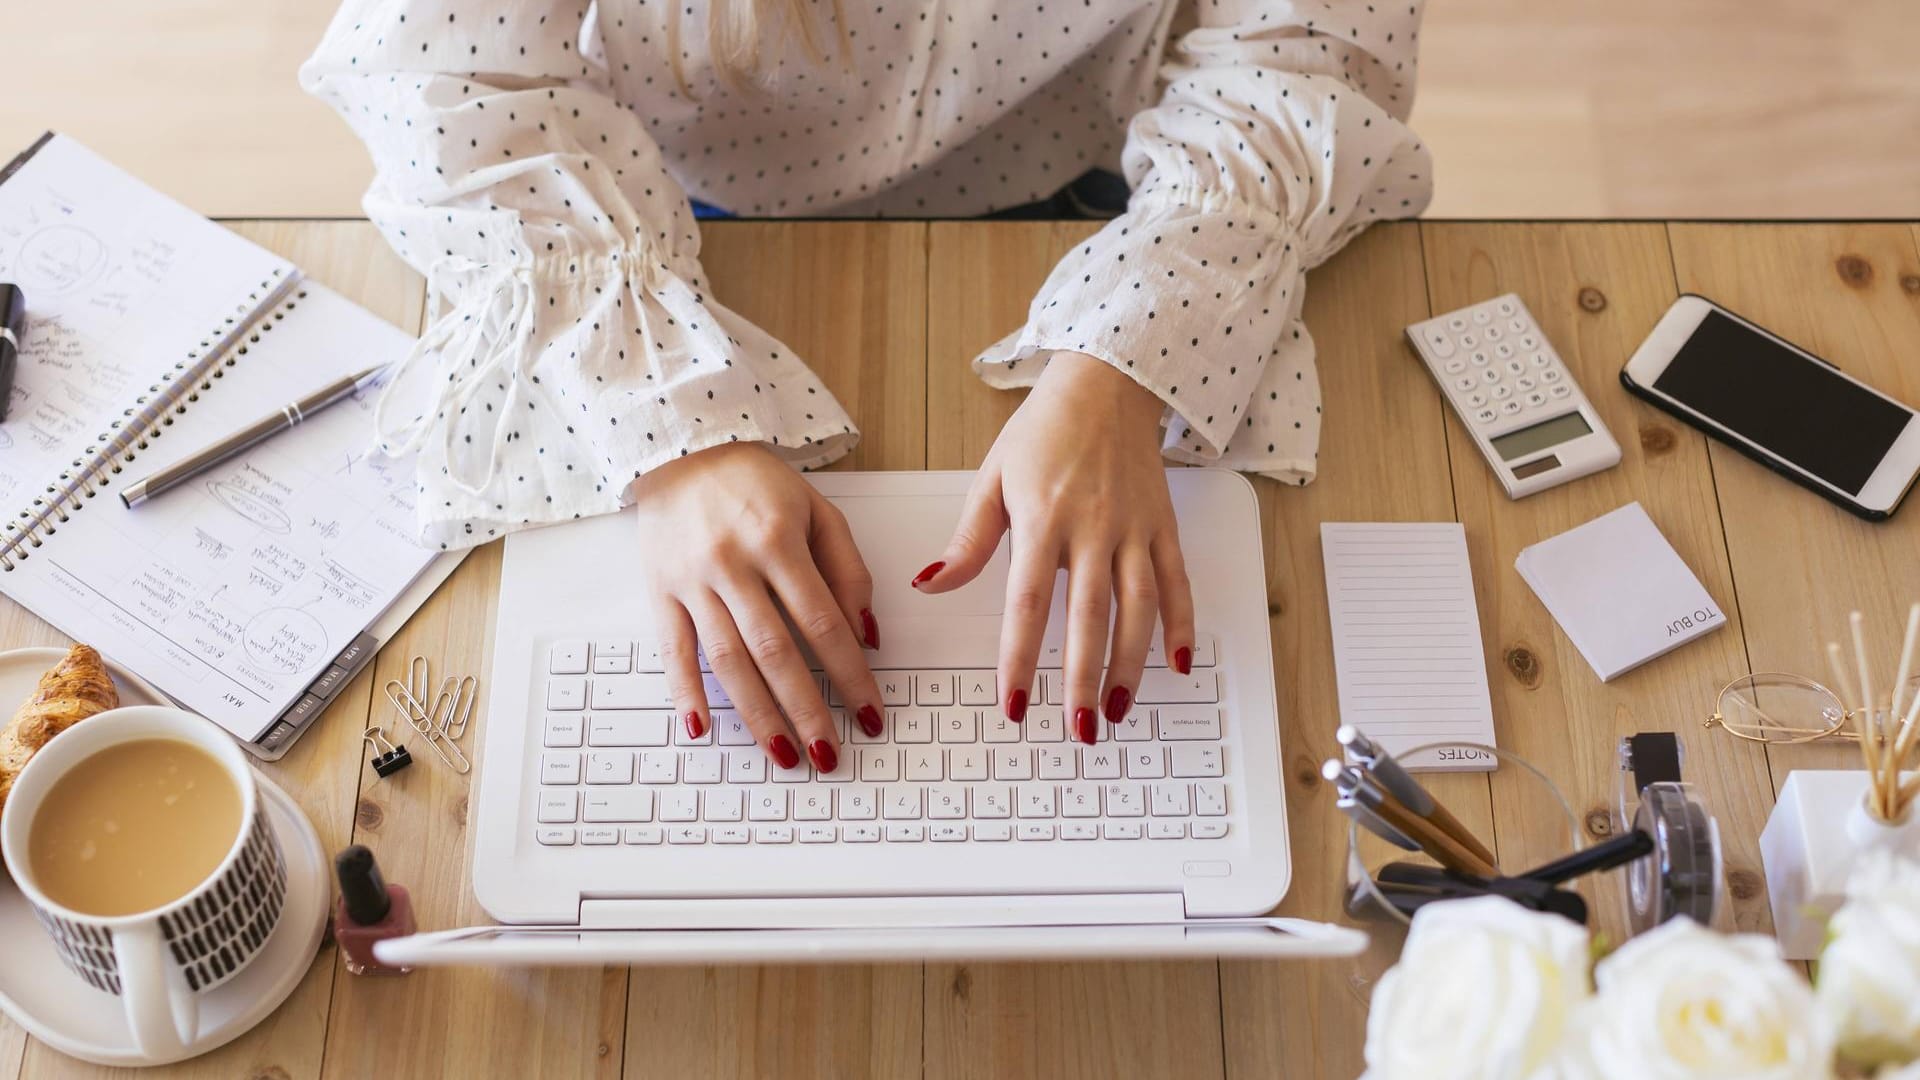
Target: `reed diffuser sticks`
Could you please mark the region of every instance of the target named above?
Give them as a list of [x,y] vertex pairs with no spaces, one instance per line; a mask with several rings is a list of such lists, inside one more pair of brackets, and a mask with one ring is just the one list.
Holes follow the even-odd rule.
[[1902,824],[1920,791],[1920,777],[1902,784],[1904,764],[1915,748],[1920,716],[1920,692],[1907,702],[1907,687],[1913,671],[1916,645],[1920,640],[1920,602],[1909,607],[1898,667],[1884,714],[1874,687],[1862,612],[1853,610],[1849,618],[1853,660],[1851,672],[1844,660],[1839,642],[1828,642],[1827,653],[1835,683],[1859,741],[1868,777],[1867,810],[1876,819],[1887,824]]

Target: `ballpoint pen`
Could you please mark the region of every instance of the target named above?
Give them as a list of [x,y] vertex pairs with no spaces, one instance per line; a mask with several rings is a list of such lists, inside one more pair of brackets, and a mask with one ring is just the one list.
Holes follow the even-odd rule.
[[130,508],[192,479],[231,457],[272,436],[299,424],[318,412],[377,382],[385,374],[386,366],[377,366],[339,379],[261,419],[228,437],[202,449],[123,488],[119,494],[124,504]]
[[1449,870],[1484,878],[1498,877],[1498,871],[1494,863],[1475,854],[1442,830],[1430,819],[1413,814],[1389,792],[1377,785],[1358,766],[1348,765],[1337,759],[1329,759],[1322,767],[1323,777],[1334,784],[1339,795],[1350,795],[1377,814],[1385,823],[1416,842],[1423,851]]
[[1386,751],[1353,725],[1344,725],[1336,731],[1336,739],[1345,750],[1349,760],[1358,764],[1413,814],[1429,820],[1476,856],[1490,864],[1496,863],[1495,855],[1423,787]]
[[1385,822],[1371,809],[1359,801],[1356,796],[1343,794],[1336,801],[1336,806],[1352,820],[1389,843],[1409,851],[1421,850],[1417,843]]

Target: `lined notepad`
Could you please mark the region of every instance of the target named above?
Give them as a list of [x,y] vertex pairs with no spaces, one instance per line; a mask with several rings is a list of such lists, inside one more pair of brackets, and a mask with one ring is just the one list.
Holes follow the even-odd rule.
[[1463,527],[1456,523],[1322,523],[1321,532],[1341,721],[1361,729],[1409,767],[1431,770],[1492,770],[1497,763],[1491,755],[1456,748],[1409,754],[1414,747],[1445,742],[1494,743],[1491,704],[1477,610]]

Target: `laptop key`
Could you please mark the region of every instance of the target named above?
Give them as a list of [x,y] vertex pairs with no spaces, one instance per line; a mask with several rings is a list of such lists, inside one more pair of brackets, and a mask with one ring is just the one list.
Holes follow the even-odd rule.
[[983,819],[1003,819],[1011,816],[1011,798],[1010,789],[1004,785],[976,785],[972,790],[972,801],[975,817]]
[[710,834],[712,842],[716,844],[733,845],[747,843],[751,837],[748,827],[737,825],[714,826]]
[[956,781],[976,782],[988,780],[989,760],[989,752],[985,746],[971,746],[962,748],[955,748],[949,752],[949,779]]
[[1099,826],[1092,822],[1084,822],[1071,821],[1061,823],[1059,827],[1059,834],[1062,840],[1090,840],[1097,839],[1099,835]]
[[596,823],[650,822],[653,817],[654,793],[649,789],[628,787],[590,790],[585,794],[583,816],[584,821]]
[[1158,818],[1187,817],[1190,813],[1190,798],[1189,785],[1182,783],[1158,783],[1151,786],[1150,807],[1151,815]]
[[814,788],[795,791],[792,803],[792,815],[795,820],[804,821],[815,821],[832,820],[832,790]]
[[1145,816],[1144,793],[1140,784],[1126,783],[1111,783],[1104,787],[1104,798],[1106,805],[1106,812],[1109,817],[1126,818]]
[[749,818],[754,821],[785,821],[788,815],[788,793],[786,789],[775,787],[754,788],[748,799]]
[[1077,778],[1077,769],[1078,755],[1071,747],[1044,748],[1038,752],[1039,767],[1038,772],[1039,778],[1043,780],[1072,780]]
[[549,846],[572,846],[575,842],[575,829],[570,826],[546,826],[535,829],[535,837],[538,843]]
[[571,789],[540,792],[536,819],[541,823],[571,823],[577,820],[578,812],[577,803],[579,794]]
[[835,827],[831,825],[804,825],[799,827],[797,834],[798,841],[803,844],[833,843],[838,837],[838,833]]
[[1227,812],[1227,797],[1225,784],[1217,782],[1199,782],[1194,785],[1194,794],[1195,812],[1201,817],[1216,817],[1225,816]]
[[1017,789],[1017,813],[1020,818],[1053,818],[1056,812],[1055,788],[1049,784],[1021,784]]
[[719,784],[722,780],[725,764],[725,757],[722,751],[711,749],[693,749],[681,753],[682,771],[682,782],[692,784]]
[[964,706],[992,706],[998,703],[997,684],[997,674],[992,671],[971,670],[960,673],[959,680],[959,703]]
[[1010,840],[1012,835],[1012,825],[1007,822],[979,822],[970,827],[973,840],[981,842],[998,842]]
[[1050,706],[1041,706],[1029,709],[1023,724],[1026,741],[1033,743],[1056,743],[1065,741],[1065,726],[1062,708]]
[[1045,841],[1054,839],[1055,833],[1055,826],[1050,822],[1021,822],[1016,832],[1017,838],[1022,841]]
[[1178,744],[1169,748],[1171,760],[1170,775],[1177,777],[1219,777],[1223,775],[1223,755],[1220,747],[1206,744]]
[[592,680],[590,703],[594,710],[658,709],[667,710],[673,707],[673,701],[666,677],[661,674],[600,675]]
[[1069,784],[1061,786],[1060,799],[1061,815],[1068,818],[1097,818],[1100,814],[1099,786],[1094,784]]
[[570,639],[557,642],[550,648],[548,671],[553,674],[563,674],[582,675],[588,671],[588,644],[585,640]]
[[966,788],[955,785],[940,785],[927,790],[927,814],[929,818],[946,820],[963,819],[967,816]]
[[589,745],[597,747],[632,747],[643,746],[658,747],[667,745],[671,716],[665,712],[596,712],[589,715],[587,723],[587,736]]
[[711,822],[739,822],[744,815],[745,793],[741,788],[721,787],[706,792],[702,802],[704,820]]
[[654,825],[647,826],[628,826],[622,830],[622,842],[627,845],[643,846],[658,845],[664,842],[665,827]]
[[619,838],[619,829],[609,826],[593,826],[582,828],[580,832],[581,842],[586,845],[601,846],[618,844]]
[[583,743],[583,730],[582,715],[562,713],[560,714],[548,714],[545,718],[543,745],[547,747],[580,747]]
[[927,836],[925,826],[918,824],[887,824],[885,828],[885,839],[890,842],[923,842]]
[[584,678],[561,676],[547,680],[547,709],[555,711],[579,711],[585,707],[586,697],[586,682]]
[[872,820],[877,816],[878,806],[874,789],[865,785],[852,785],[838,790],[838,817],[846,821]]
[[1156,709],[1158,734],[1162,741],[1194,741],[1217,740],[1221,738],[1221,710],[1215,706],[1165,705]]
[[1219,701],[1219,677],[1216,671],[1198,669],[1184,676],[1170,669],[1146,669],[1143,674],[1134,699],[1141,704],[1184,703],[1211,703]]
[[874,673],[882,698],[882,704],[887,707],[903,707],[911,704],[910,673],[903,671],[879,671]]
[[578,785],[581,777],[580,766],[581,756],[578,752],[544,753],[541,759],[541,783],[548,785]]
[[937,738],[939,742],[964,744],[978,741],[978,727],[977,712],[963,708],[942,709],[937,715]]
[[1102,825],[1102,834],[1105,839],[1112,840],[1132,840],[1141,838],[1144,831],[1141,822],[1108,821]]
[[1228,823],[1223,820],[1196,820],[1189,823],[1190,835],[1195,839],[1211,839],[1225,837],[1228,831]]
[[844,841],[850,843],[869,843],[878,842],[880,838],[880,830],[878,825],[866,824],[858,824],[841,826],[841,836]]
[[792,825],[778,824],[753,826],[752,837],[754,844],[781,844],[792,843],[794,836],[794,829]]
[[955,842],[967,840],[967,827],[963,824],[941,824],[932,826],[929,831],[930,839],[935,842]]
[[922,706],[953,706],[956,702],[958,674],[950,671],[926,671],[914,675],[916,703]]
[[681,825],[668,829],[667,840],[669,844],[682,845],[689,845],[706,844],[708,837],[708,830],[705,826]]
[[1155,820],[1148,823],[1147,835],[1151,839],[1183,839],[1185,835],[1185,823],[1177,820]]

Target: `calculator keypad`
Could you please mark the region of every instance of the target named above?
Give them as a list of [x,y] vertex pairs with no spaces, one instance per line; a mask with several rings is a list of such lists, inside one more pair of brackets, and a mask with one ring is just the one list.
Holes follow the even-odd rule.
[[1572,382],[1564,365],[1523,307],[1504,297],[1433,320],[1419,328],[1419,340],[1438,367],[1442,382],[1460,415],[1473,425],[1483,427],[1520,420],[1545,420],[1574,406]]

